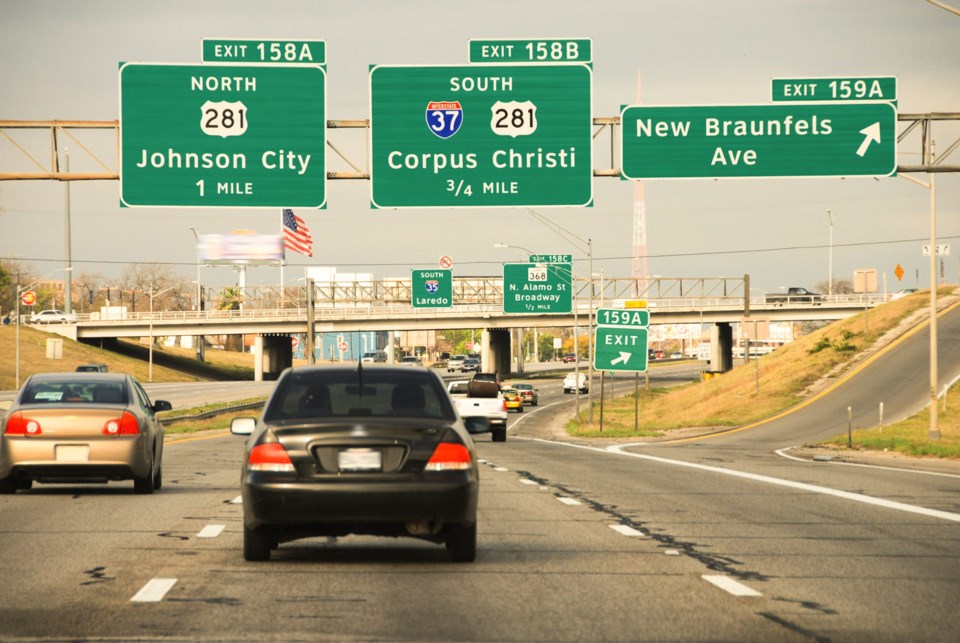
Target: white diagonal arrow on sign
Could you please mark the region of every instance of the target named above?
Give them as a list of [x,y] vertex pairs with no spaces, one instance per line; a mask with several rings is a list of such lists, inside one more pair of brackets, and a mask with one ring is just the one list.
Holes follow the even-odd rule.
[[631,352],[627,352],[619,351],[619,357],[611,361],[611,366],[620,363],[626,364],[629,360],[631,356]]
[[880,125],[879,121],[861,130],[860,133],[865,135],[865,139],[861,144],[857,152],[858,156],[863,157],[865,154],[871,142],[875,142],[879,144],[881,142]]

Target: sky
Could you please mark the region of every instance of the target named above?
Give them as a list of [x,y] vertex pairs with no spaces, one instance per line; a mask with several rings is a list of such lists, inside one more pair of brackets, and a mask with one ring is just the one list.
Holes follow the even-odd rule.
[[[501,1],[434,3],[390,1],[208,2],[27,2],[0,0],[0,120],[117,120],[120,62],[200,63],[202,38],[325,40],[327,49],[327,119],[370,118],[369,66],[466,64],[469,39],[591,38],[593,54],[592,116],[618,117],[622,105],[637,103],[638,92],[644,105],[746,105],[770,103],[770,78],[898,77],[899,113],[960,112],[960,17],[922,0],[715,0]],[[930,237],[930,191],[902,177],[644,180],[648,274],[666,277],[737,277],[749,273],[753,289],[769,292],[788,286],[812,287],[828,278],[832,212],[833,279],[851,279],[855,269],[876,269],[887,290],[929,285],[929,260],[920,253]],[[538,213],[574,235],[565,240],[522,208],[370,209],[370,181],[327,181],[327,209],[296,209],[314,234],[314,257],[288,253],[284,279],[290,283],[308,266],[334,266],[339,272],[372,273],[375,278],[409,276],[412,268],[435,268],[443,255],[452,258],[454,276],[500,275],[503,261],[526,261],[526,251],[494,248],[497,243],[521,246],[537,253],[573,254],[576,273],[588,272],[584,240],[592,240],[594,271],[609,277],[630,277],[633,251],[634,183],[614,178],[593,178],[593,207],[537,208]],[[120,208],[118,181],[74,181],[69,184],[73,274],[98,273],[110,282],[136,262],[168,264],[186,279],[196,279],[196,247],[191,225],[205,234],[252,230],[265,235],[279,232],[280,209]],[[53,181],[1,181],[0,186],[0,258],[19,260],[39,275],[65,266],[65,184]],[[954,246],[944,263],[947,282],[960,282],[960,176],[940,173],[935,182],[939,242]],[[72,172],[98,169],[78,148],[82,144],[115,169],[118,163],[113,140],[100,132],[79,132],[79,142],[67,141]],[[367,168],[363,130],[328,132],[328,138],[361,168]],[[43,163],[50,156],[45,132],[7,131]],[[33,169],[4,137],[0,137],[0,172]],[[203,285],[234,285],[237,274],[228,267],[203,268]],[[594,169],[610,168],[610,135],[606,130],[594,140]],[[281,271],[271,267],[251,267],[246,285],[279,284]],[[960,124],[940,123],[933,128],[938,150],[960,138]],[[918,163],[919,139],[916,131],[898,147],[898,164]],[[349,171],[349,166],[329,153],[327,171]],[[900,282],[893,272],[898,263],[906,273]],[[949,159],[960,165],[960,150]]]

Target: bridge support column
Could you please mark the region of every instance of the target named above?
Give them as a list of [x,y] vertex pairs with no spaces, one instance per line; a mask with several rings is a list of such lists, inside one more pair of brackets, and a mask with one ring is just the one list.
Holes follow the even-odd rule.
[[485,369],[495,371],[501,374],[504,379],[511,370],[510,329],[484,329],[482,337],[481,359]]
[[292,366],[292,344],[288,335],[257,335],[254,342],[255,350],[255,381],[276,380],[285,368]]
[[711,327],[711,349],[710,366],[709,370],[712,372],[726,372],[732,369],[733,361],[733,336],[731,323],[726,322],[720,322]]

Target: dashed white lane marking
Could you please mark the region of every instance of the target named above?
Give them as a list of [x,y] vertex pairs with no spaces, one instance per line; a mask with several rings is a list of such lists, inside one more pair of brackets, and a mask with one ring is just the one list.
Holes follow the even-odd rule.
[[231,501],[230,500],[230,504],[242,504],[242,496],[238,496]]
[[197,535],[198,538],[215,538],[221,534],[225,530],[225,525],[206,525]]
[[672,549],[668,549],[664,551],[665,556],[666,555],[673,556],[679,556],[680,552],[677,550]]
[[627,525],[619,524],[613,524],[608,526],[622,535],[630,537],[644,537],[644,534],[640,531],[633,528]]
[[538,485],[539,483],[533,480],[526,478],[520,478],[520,483],[528,485]]
[[763,595],[761,593],[729,577],[720,575],[702,575],[703,579],[735,596],[746,597],[758,597]]
[[131,602],[157,602],[162,601],[164,597],[174,585],[178,579],[162,578],[155,578],[150,581],[136,594],[131,598]]
[[560,502],[567,505],[574,506],[581,505],[580,501],[573,498],[567,497],[562,497],[558,496],[557,499]]
[[502,467],[495,467],[494,470],[498,472],[507,472],[510,470],[509,469]]

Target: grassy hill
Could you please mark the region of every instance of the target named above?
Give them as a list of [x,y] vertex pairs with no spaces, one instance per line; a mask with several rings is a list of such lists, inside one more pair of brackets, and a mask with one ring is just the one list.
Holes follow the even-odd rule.
[[[585,422],[587,410],[568,425],[568,432],[581,437],[592,436],[616,437],[659,436],[676,429],[733,427],[764,419],[790,407],[829,385],[887,343],[927,317],[924,308],[929,306],[929,293],[921,292],[831,324],[796,340],[759,359],[743,364],[720,376],[677,388],[641,390],[639,396],[639,428],[634,432],[634,410],[636,401],[633,395],[605,402],[603,434],[599,433],[599,403],[594,402],[594,424]],[[940,419],[943,442],[956,445],[947,450],[960,456],[960,413],[947,411]],[[952,295],[955,288],[941,288],[941,296]],[[891,437],[894,433],[891,427],[884,427],[886,434]],[[881,448],[893,448],[883,441]],[[917,438],[925,440],[925,433]]]

